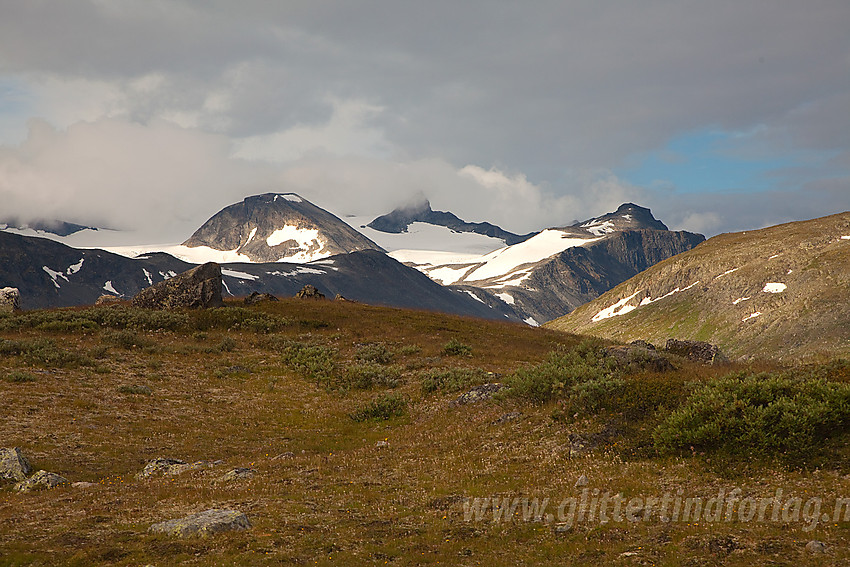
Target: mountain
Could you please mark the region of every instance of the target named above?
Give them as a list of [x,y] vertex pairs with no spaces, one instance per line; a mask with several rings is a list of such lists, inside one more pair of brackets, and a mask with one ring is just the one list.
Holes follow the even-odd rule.
[[537,324],[561,316],[660,261],[690,249],[706,239],[695,233],[669,231],[665,225],[653,217],[649,210],[627,202],[615,212],[568,227],[547,229],[520,243],[477,256],[465,255],[445,261],[442,255],[410,254],[406,251],[391,252],[392,256],[418,269],[439,283],[457,287],[475,295],[479,300],[491,305],[502,303],[509,307],[517,317],[531,324]]
[[379,246],[327,211],[292,193],[282,194],[268,193],[245,198],[242,202],[228,206],[214,215],[199,228],[182,246],[190,248],[199,248],[227,253],[234,260],[245,262],[276,262],[281,261],[306,262],[339,254],[363,250],[382,250]]
[[705,340],[717,344],[730,356],[794,359],[850,354],[850,213],[842,213],[809,221],[795,222],[758,230],[716,236],[690,251],[657,264],[569,314],[548,324],[551,328],[578,333],[587,333],[622,341],[642,339],[661,344],[668,338]]
[[375,230],[390,233],[400,233],[407,232],[410,225],[417,222],[446,227],[455,232],[464,232],[480,234],[501,240],[508,245],[516,244],[526,240],[537,234],[533,232],[525,235],[514,234],[488,222],[473,223],[465,222],[451,212],[437,211],[432,210],[429,200],[425,199],[415,204],[398,208],[387,214],[377,217],[366,226]]
[[84,230],[93,230],[97,232],[98,228],[78,224],[60,220],[36,220],[23,222],[16,218],[8,218],[0,221],[0,231],[5,231],[9,230],[32,233],[46,233],[55,235],[61,237],[69,236]]
[[[245,296],[256,290],[282,296],[292,296],[305,285],[312,284],[332,299],[337,293],[348,299],[372,304],[431,310],[492,319],[517,320],[510,310],[492,309],[461,291],[440,286],[416,270],[403,265],[378,250],[362,250],[334,256],[309,263],[254,263],[222,264],[224,296]],[[17,287],[21,294],[21,308],[28,309],[93,304],[100,295],[109,294],[129,298],[149,286],[195,266],[164,253],[151,253],[134,259],[102,250],[73,248],[49,239],[23,236],[0,232],[0,287]]]

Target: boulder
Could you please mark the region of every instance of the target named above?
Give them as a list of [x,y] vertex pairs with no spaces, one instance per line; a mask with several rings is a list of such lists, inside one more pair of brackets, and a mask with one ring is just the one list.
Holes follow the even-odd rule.
[[323,294],[315,287],[313,285],[307,284],[295,295],[296,298],[305,299],[324,299],[325,295]]
[[221,461],[212,462],[204,460],[195,462],[191,464],[178,459],[164,458],[157,458],[148,462],[142,471],[135,476],[139,479],[145,479],[155,475],[170,476],[178,475],[186,471],[211,468]]
[[822,554],[826,553],[828,548],[825,543],[817,540],[811,540],[806,544],[805,549],[808,553],[813,554]]
[[245,480],[252,478],[258,473],[255,469],[240,467],[236,468],[232,469],[217,479],[218,482],[224,483]]
[[493,395],[508,387],[500,383],[487,383],[473,388],[460,396],[451,403],[454,405],[463,405],[483,401],[493,397]]
[[725,356],[717,346],[706,342],[685,340],[669,339],[666,344],[665,349],[668,353],[685,358],[706,364],[719,364],[728,363],[729,359]]
[[193,308],[202,308],[219,307],[223,305],[221,293],[222,287],[221,268],[218,264],[210,262],[194,268],[143,290],[132,299],[132,304],[137,307],[155,309],[167,309],[184,307]]
[[119,304],[122,300],[122,298],[118,296],[105,294],[99,297],[95,302],[95,306],[106,306]]
[[0,289],[0,313],[13,313],[20,310],[20,293],[17,288],[5,287]]
[[31,477],[18,483],[14,486],[14,490],[21,492],[29,492],[41,490],[46,490],[56,488],[57,486],[70,484],[69,480],[57,474],[48,471],[40,470]]
[[267,293],[260,293],[254,290],[250,295],[246,297],[244,301],[245,305],[252,305],[263,302],[268,301],[278,301],[278,298],[271,294]]
[[206,536],[229,531],[250,529],[252,526],[246,515],[236,510],[228,509],[211,509],[191,515],[151,525],[148,531],[152,533],[157,533],[181,537]]
[[0,482],[5,481],[11,481],[16,482],[23,481],[31,473],[32,468],[28,460],[22,453],[19,448],[0,448]]
[[605,355],[612,358],[617,362],[617,366],[621,368],[626,368],[630,367],[642,370],[648,370],[658,372],[666,372],[675,369],[668,359],[654,349],[650,349],[643,346],[632,343],[631,345],[608,347],[604,349]]

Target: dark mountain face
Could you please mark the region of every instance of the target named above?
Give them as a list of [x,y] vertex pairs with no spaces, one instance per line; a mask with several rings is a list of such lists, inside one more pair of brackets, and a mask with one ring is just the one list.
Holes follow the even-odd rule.
[[[494,319],[516,319],[510,310],[492,309],[464,293],[441,286],[416,270],[403,265],[378,250],[363,250],[347,254],[337,255],[310,264],[266,263],[222,264],[223,296],[247,296],[253,291],[265,292],[284,297],[292,296],[307,284],[313,285],[329,297],[339,294],[349,299],[371,304],[431,310]],[[163,253],[153,253],[133,259],[100,250],[76,249],[48,239],[15,235],[0,232],[0,287],[14,287],[20,289],[22,309],[59,307],[92,304],[103,294],[119,295],[128,299],[143,289],[195,266]]]
[[649,209],[630,203],[624,203],[615,212],[574,224],[573,227],[581,228],[592,234],[599,235],[617,231],[649,229],[667,231],[668,227],[654,217]]
[[398,208],[385,215],[378,217],[367,225],[373,229],[389,233],[398,233],[407,232],[408,227],[415,222],[421,222],[446,227],[457,232],[470,232],[484,235],[503,240],[506,244],[511,245],[522,242],[534,236],[536,232],[523,235],[518,235],[504,230],[497,226],[487,222],[471,223],[463,221],[451,212],[437,211],[432,210],[430,203],[427,199],[419,203],[404,207]]
[[223,251],[236,251],[246,256],[253,262],[264,262],[291,261],[304,262],[323,257],[362,250],[382,250],[379,246],[337,217],[294,194],[268,194],[249,197],[218,212],[205,223],[183,244],[190,247],[204,246]]
[[59,220],[38,220],[23,222],[16,218],[8,218],[10,219],[0,220],[0,226],[10,227],[20,229],[30,229],[54,234],[58,236],[68,236],[87,229],[94,230],[98,230],[97,228],[77,224]]
[[520,286],[492,290],[485,288],[481,290],[492,295],[496,292],[510,296],[513,302],[510,307],[523,319],[530,317],[540,324],[561,316],[592,300],[658,262],[691,249],[705,240],[704,236],[695,233],[652,230],[635,230],[614,233],[599,241],[582,247],[570,248],[540,263]]

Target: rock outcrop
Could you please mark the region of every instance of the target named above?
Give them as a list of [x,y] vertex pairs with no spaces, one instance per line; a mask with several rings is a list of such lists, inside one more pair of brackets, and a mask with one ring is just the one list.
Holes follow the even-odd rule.
[[463,405],[480,402],[491,398],[497,393],[507,388],[508,387],[501,383],[487,383],[473,388],[460,396],[451,403],[454,405]]
[[70,485],[69,480],[55,473],[40,470],[31,477],[20,482],[14,486],[14,490],[21,492],[29,492],[52,489],[62,485]]
[[705,364],[721,364],[729,362],[728,358],[722,353],[718,346],[706,342],[685,340],[669,339],[666,344],[665,349],[667,352],[693,361],[701,362]]
[[219,307],[223,305],[221,291],[222,291],[221,268],[218,264],[211,262],[197,267],[145,289],[135,296],[132,301],[133,305],[137,307],[156,309],[168,309],[184,307],[193,308],[202,308]]
[[303,287],[295,296],[296,298],[305,299],[325,299],[325,295],[320,292],[315,286],[308,284]]
[[246,297],[244,301],[245,305],[252,305],[263,302],[270,301],[276,302],[279,299],[273,295],[269,293],[262,293],[255,291]]
[[0,313],[12,313],[20,310],[20,293],[17,288],[9,287],[0,288]]
[[218,462],[212,462],[204,460],[192,463],[188,463],[182,460],[170,458],[156,458],[146,463],[144,469],[135,476],[139,479],[145,479],[157,475],[165,476],[170,475],[177,475],[190,470],[195,470],[207,468],[212,468]]
[[27,476],[31,473],[32,468],[28,460],[18,448],[2,448],[0,451],[0,482],[5,481],[10,481],[17,482],[25,480]]
[[246,515],[236,510],[228,509],[210,509],[202,512],[152,525],[148,531],[152,533],[157,533],[181,537],[206,536],[229,531],[247,530],[252,527],[250,522]]

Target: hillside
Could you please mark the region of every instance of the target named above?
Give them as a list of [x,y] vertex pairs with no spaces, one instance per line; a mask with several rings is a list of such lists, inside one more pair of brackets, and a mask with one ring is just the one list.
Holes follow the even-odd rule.
[[850,212],[807,221],[790,223],[755,231],[719,235],[687,252],[659,263],[571,313],[548,324],[553,329],[591,334],[620,341],[642,339],[662,344],[668,338],[704,340],[718,344],[732,356],[789,359],[847,356],[850,350]]
[[[0,565],[403,565],[632,564],[757,566],[847,564],[850,539],[844,515],[833,521],[833,504],[850,492],[850,455],[847,451],[850,366],[840,363],[787,370],[766,364],[707,366],[673,358],[675,369],[664,372],[636,358],[622,366],[598,344],[571,335],[514,324],[341,302],[289,300],[243,308],[233,299],[217,310],[156,312],[120,307],[33,311],[0,319],[0,447],[17,447],[33,466],[74,482],[38,492],[18,492],[0,479]],[[740,384],[722,375],[765,371],[780,389],[784,428],[795,436],[776,436],[769,422],[750,425],[746,439],[732,436],[675,442],[677,407],[698,407],[703,391]],[[152,525],[212,508],[244,512],[251,529],[199,537],[149,533]],[[474,386],[495,382],[508,386],[497,398],[464,404],[455,401]],[[730,506],[729,521],[701,506],[720,496]],[[748,502],[768,502],[763,520],[746,519]],[[823,416],[805,405],[827,387]],[[657,504],[665,494],[680,508],[666,518]],[[682,514],[682,498],[700,499],[700,510]],[[594,511],[578,517],[577,502],[592,502]],[[739,396],[737,412],[747,409],[747,397]],[[759,394],[760,377],[748,384]],[[735,412],[723,416],[734,428]]]

